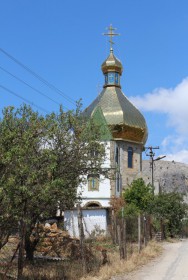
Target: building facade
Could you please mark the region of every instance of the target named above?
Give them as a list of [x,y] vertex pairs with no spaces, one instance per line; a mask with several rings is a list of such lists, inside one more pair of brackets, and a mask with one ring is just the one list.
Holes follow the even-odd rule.
[[[143,116],[140,112],[128,99],[123,93],[121,89],[121,76],[123,71],[123,67],[119,59],[117,59],[111,45],[109,57],[103,62],[101,67],[104,77],[104,83],[103,90],[89,106],[85,109],[84,114],[87,119],[92,118],[103,127],[104,132],[104,136],[102,140],[104,142],[106,151],[106,160],[103,167],[109,169],[112,175],[108,178],[106,178],[97,174],[88,174],[87,181],[85,184],[78,187],[78,193],[81,194],[82,200],[81,204],[86,214],[87,220],[90,220],[90,233],[96,227],[106,231],[106,222],[108,215],[109,202],[112,197],[119,197],[124,189],[142,172],[142,154],[148,133],[146,122]],[[94,223],[92,227],[92,219],[88,212],[89,208],[95,211],[101,211],[103,218],[98,219],[98,224],[96,223],[97,219],[93,219]],[[68,222],[69,220],[69,232],[71,227],[71,223],[70,220],[73,219],[76,225],[76,215],[72,212],[72,217],[70,212],[64,215]],[[109,34],[113,35],[112,29]],[[103,224],[99,223],[103,220]]]

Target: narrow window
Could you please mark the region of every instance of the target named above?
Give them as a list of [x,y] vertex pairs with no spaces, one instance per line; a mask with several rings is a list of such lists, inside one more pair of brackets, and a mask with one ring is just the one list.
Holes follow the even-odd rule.
[[88,191],[98,191],[99,189],[99,175],[88,175]]
[[120,148],[116,147],[115,156],[115,161],[118,166],[119,163],[119,149]]
[[116,189],[119,194],[120,191],[120,175],[118,172],[116,175]]
[[118,85],[119,85],[119,74],[117,73],[115,73],[115,84]]
[[115,150],[115,155],[114,159],[115,161],[115,165],[119,167],[120,169],[120,149],[116,143]]
[[128,149],[128,168],[133,168],[133,149],[134,148],[130,147]]

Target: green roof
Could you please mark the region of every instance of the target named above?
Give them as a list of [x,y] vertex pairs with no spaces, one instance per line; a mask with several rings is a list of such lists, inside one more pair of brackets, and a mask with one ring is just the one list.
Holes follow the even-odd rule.
[[109,128],[105,118],[101,109],[99,105],[98,107],[96,107],[92,115],[92,118],[95,124],[99,127],[99,131],[101,136],[101,140],[106,141],[113,139],[112,135]]

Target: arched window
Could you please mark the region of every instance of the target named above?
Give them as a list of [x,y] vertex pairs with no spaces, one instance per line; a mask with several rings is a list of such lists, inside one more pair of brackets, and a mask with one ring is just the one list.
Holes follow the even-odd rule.
[[133,148],[132,147],[128,147],[128,168],[133,168]]
[[88,191],[99,191],[99,175],[95,174],[97,175],[92,174],[90,175],[88,175]]
[[90,208],[96,208],[101,207],[100,203],[96,202],[88,202],[85,206],[85,207]]

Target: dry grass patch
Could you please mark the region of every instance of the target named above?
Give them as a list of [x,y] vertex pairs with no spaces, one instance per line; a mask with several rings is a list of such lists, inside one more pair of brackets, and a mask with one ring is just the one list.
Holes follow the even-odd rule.
[[109,254],[109,264],[102,267],[99,271],[95,276],[89,275],[85,277],[81,278],[81,280],[107,280],[111,278],[111,277],[115,275],[127,273],[137,269],[141,266],[147,263],[152,259],[160,255],[162,251],[162,245],[159,243],[154,242],[156,241],[153,241],[149,242],[147,247],[142,250],[140,254],[136,252],[135,252],[131,255],[127,261],[119,259],[119,255],[117,252]]
[[169,236],[166,240],[166,242],[172,243],[176,243],[180,241],[180,239],[175,238],[171,238]]

